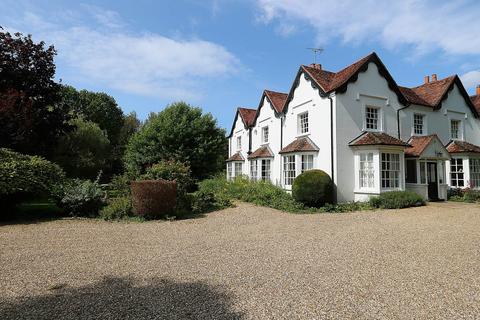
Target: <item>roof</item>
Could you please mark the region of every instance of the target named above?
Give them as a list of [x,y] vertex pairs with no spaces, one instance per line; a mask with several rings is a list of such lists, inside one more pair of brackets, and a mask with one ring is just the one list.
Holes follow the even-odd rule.
[[348,146],[355,146],[378,145],[382,145],[401,146],[406,147],[410,145],[399,139],[393,137],[385,133],[381,132],[364,132],[359,136],[351,141]]
[[438,139],[437,135],[433,134],[432,135],[422,136],[414,136],[409,139],[408,143],[410,146],[405,150],[405,154],[409,156],[417,157],[420,156],[427,147],[434,139]]
[[288,96],[288,94],[284,93],[267,90],[264,90],[264,92],[267,97],[270,101],[272,105],[277,113],[281,113],[282,111]]
[[447,144],[446,148],[449,153],[480,153],[480,147],[476,145],[464,141],[460,141],[455,140],[451,141]]
[[238,152],[234,154],[226,160],[226,162],[237,161],[244,161],[244,157],[242,156],[240,152]]
[[450,88],[454,82],[456,76],[451,76],[440,80],[434,81],[412,88],[400,87],[400,89],[409,102],[420,105],[438,108],[444,97],[444,96]]
[[253,125],[256,113],[256,109],[244,108],[240,108],[242,107],[238,108],[238,111],[246,127],[249,127]]
[[272,152],[268,146],[262,146],[256,150],[251,154],[247,157],[250,159],[261,158],[267,158],[274,157],[274,156]]
[[285,147],[279,152],[280,154],[284,153],[301,152],[308,152],[319,151],[319,149],[313,142],[310,138],[306,137],[300,137],[302,138],[298,138],[291,143],[289,144]]
[[480,95],[473,95],[475,96],[471,96],[470,98],[478,113],[479,112],[480,114]]

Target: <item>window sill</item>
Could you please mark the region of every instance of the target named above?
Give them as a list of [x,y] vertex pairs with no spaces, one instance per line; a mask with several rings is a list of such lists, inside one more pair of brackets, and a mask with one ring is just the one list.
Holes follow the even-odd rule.
[[296,138],[309,136],[310,134],[310,132],[308,132],[306,133],[298,134],[297,133]]
[[356,189],[355,188],[354,193],[361,194],[379,194],[379,190],[373,189]]

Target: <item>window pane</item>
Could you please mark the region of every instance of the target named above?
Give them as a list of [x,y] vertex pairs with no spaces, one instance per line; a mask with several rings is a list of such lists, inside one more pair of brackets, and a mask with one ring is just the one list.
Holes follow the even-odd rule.
[[298,116],[299,118],[299,133],[308,133],[309,131],[308,112],[304,112],[306,113],[303,113]]
[[469,159],[470,165],[470,187],[472,188],[476,188],[480,187],[480,159]]
[[417,161],[414,159],[410,159],[406,161],[406,182],[409,183],[417,183]]
[[424,134],[424,115],[416,114],[414,114],[414,134],[420,135]]
[[457,187],[464,187],[465,183],[464,184],[463,163],[463,159],[461,158],[452,158],[450,163],[450,173],[451,185]]
[[295,177],[296,172],[295,171],[295,156],[293,155],[291,156],[285,156],[283,157],[284,161],[284,184],[287,185],[292,185]]
[[388,189],[393,188],[400,188],[400,155],[398,154],[386,153],[382,153],[382,170],[381,174],[382,176],[381,180],[382,182],[382,188]]
[[370,107],[366,107],[366,129],[378,130],[378,109],[376,108]]
[[301,172],[303,173],[305,171],[313,169],[313,155],[302,155],[301,158]]
[[360,154],[359,177],[359,187],[362,188],[373,188],[374,186],[374,174],[373,157],[373,153],[364,153]]
[[251,160],[250,163],[250,178],[255,181],[256,180],[257,180],[258,173],[257,160]]
[[270,160],[265,160],[267,159],[263,160],[262,161],[262,166],[261,170],[262,170],[261,174],[262,176],[262,180],[266,181],[270,181]]

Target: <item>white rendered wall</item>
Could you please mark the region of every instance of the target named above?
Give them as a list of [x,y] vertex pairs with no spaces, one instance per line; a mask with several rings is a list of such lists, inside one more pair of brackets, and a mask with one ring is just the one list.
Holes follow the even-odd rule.
[[[248,153],[247,155],[249,144],[248,130],[245,127],[240,115],[239,114],[235,123],[232,136],[229,140],[229,157],[233,155],[238,152],[240,152],[244,159],[247,159]],[[243,175],[248,175],[249,171],[248,162],[244,160],[243,167]],[[238,150],[237,145],[237,139],[240,135],[242,141],[242,145],[240,150]],[[233,168],[233,177],[235,174]]]
[[355,180],[354,150],[348,146],[349,142],[360,135],[363,131],[364,127],[364,118],[365,106],[370,105],[380,108],[381,122],[381,131],[397,138],[397,133],[396,110],[401,107],[396,94],[388,88],[387,80],[378,73],[378,67],[373,63],[369,63],[367,71],[359,73],[357,81],[348,84],[347,92],[341,94],[337,94],[335,107],[336,115],[336,162],[337,168],[336,172],[337,188],[337,201],[342,202],[355,200],[354,190],[356,181]]
[[[308,137],[319,147],[319,152],[315,153],[313,167],[316,169],[321,169],[331,176],[330,127],[330,99],[320,97],[318,89],[314,88],[309,80],[307,80],[302,73],[299,79],[298,87],[294,89],[293,97],[288,106],[288,110],[285,117],[283,132],[283,148],[299,137]],[[299,134],[297,121],[298,115],[308,111],[309,122],[309,132],[306,134]],[[297,160],[296,167],[297,175],[300,173],[299,162]],[[283,179],[281,184],[289,190],[289,187],[283,185]],[[283,165],[283,158],[281,162]]]

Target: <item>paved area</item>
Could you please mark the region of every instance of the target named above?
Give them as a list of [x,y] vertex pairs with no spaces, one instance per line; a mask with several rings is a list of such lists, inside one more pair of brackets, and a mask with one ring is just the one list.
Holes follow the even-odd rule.
[[437,203],[425,207],[411,209],[343,214],[295,215],[245,204],[197,219],[172,222],[116,223],[88,220],[61,220],[31,224],[0,225],[0,319],[475,319],[480,317],[480,208],[477,204]]

